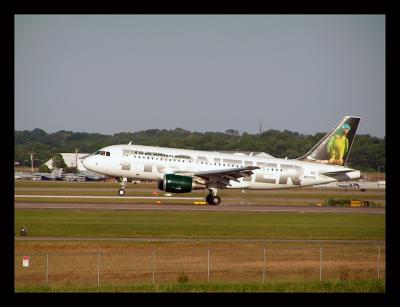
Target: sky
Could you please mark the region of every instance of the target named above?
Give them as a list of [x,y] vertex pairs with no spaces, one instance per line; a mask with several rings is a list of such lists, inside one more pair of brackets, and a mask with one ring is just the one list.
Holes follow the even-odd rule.
[[206,131],[221,132],[232,129],[254,134],[259,132],[260,121],[263,130],[271,129],[296,131],[305,134],[330,131],[345,115],[362,116],[357,133],[385,137],[385,15],[15,15],[15,130],[42,129],[50,134],[60,130],[108,134],[154,129],[174,129],[178,127],[191,131]]

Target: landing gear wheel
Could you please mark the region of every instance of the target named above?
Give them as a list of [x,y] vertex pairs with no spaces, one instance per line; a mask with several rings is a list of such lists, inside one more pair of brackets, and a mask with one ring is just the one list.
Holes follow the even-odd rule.
[[210,199],[212,204],[215,205],[216,205],[220,204],[221,200],[219,196],[212,196]]
[[124,196],[125,194],[125,190],[123,189],[119,189],[118,192],[119,197],[120,196]]
[[219,196],[208,195],[206,198],[207,203],[211,205],[216,205],[220,204],[221,200]]

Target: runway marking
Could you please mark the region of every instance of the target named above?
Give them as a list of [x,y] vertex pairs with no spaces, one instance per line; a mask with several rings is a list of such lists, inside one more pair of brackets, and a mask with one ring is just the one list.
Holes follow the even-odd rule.
[[17,194],[19,195],[14,195],[14,197],[37,198],[59,198],[80,199],[165,199],[180,200],[178,199],[185,200],[202,200],[205,198],[199,197],[175,197],[153,196],[149,197],[143,196],[92,196],[83,196],[75,195],[77,196],[63,195],[25,195]]

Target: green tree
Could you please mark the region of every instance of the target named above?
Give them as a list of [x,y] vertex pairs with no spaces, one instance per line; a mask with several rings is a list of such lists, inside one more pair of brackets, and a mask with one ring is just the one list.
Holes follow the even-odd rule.
[[63,168],[63,169],[67,167],[67,166],[61,154],[59,153],[55,153],[52,158],[53,162],[53,168]]
[[[91,153],[105,146],[115,144],[126,144],[133,140],[133,144],[191,149],[198,150],[211,150],[222,151],[226,150],[255,152],[262,151],[279,158],[296,158],[302,156],[312,148],[327,132],[322,132],[311,135],[305,135],[286,130],[282,132],[274,129],[267,130],[260,134],[251,134],[244,132],[240,135],[234,135],[218,132],[192,132],[179,128],[173,130],[159,129],[152,129],[134,132],[122,132],[111,135],[104,135],[97,133],[77,133],[63,130],[48,134],[41,129],[15,131],[14,159],[22,163],[29,163],[30,159],[29,153],[34,152],[37,159],[41,161],[48,161],[54,153],[67,152],[74,152],[77,147],[81,153]],[[368,135],[357,135],[354,142],[348,161],[350,167],[364,171],[376,171],[379,166],[385,165],[385,138],[379,138]],[[60,167],[65,166],[62,162],[57,166],[57,160],[55,166]]]
[[38,171],[41,172],[46,173],[50,173],[51,171],[49,167],[45,164],[43,164],[39,167]]

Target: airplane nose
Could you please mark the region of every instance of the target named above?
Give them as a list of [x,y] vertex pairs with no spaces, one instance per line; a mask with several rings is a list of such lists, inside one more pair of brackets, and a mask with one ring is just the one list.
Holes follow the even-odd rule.
[[87,162],[87,158],[86,158],[82,160],[82,164],[87,170],[87,165],[88,167]]
[[82,165],[88,170],[93,170],[94,164],[93,160],[92,158],[94,157],[88,157],[84,159],[83,158]]

